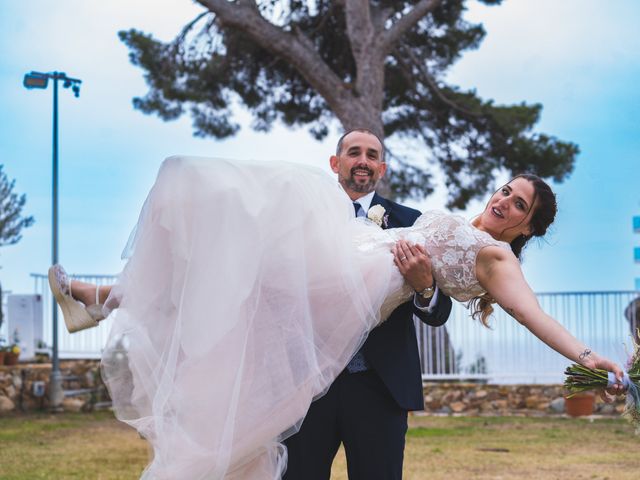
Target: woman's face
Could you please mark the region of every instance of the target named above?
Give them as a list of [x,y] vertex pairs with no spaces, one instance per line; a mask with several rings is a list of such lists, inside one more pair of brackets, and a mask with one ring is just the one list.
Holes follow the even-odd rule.
[[491,197],[484,212],[482,213],[478,227],[490,234],[495,238],[509,243],[521,234],[530,235],[529,223],[535,207],[534,203],[535,191],[533,184],[524,178],[516,178],[499,189]]

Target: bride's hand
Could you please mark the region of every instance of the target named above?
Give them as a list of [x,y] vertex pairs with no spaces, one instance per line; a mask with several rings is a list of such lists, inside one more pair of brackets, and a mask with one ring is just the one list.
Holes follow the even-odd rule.
[[616,383],[605,389],[601,389],[599,393],[601,397],[606,403],[610,403],[614,401],[614,396],[621,395],[626,393],[626,389],[623,385],[622,381],[623,377],[623,371],[618,364],[604,357],[601,357],[595,353],[594,357],[585,361],[584,365],[590,368],[602,369],[615,374],[616,379]]

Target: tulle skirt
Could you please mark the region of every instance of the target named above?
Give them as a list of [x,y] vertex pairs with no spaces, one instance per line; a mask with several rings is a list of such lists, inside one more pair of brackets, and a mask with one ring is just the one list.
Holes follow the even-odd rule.
[[119,303],[102,364],[104,377],[110,391],[118,418],[136,428],[153,446],[153,458],[142,476],[146,479],[279,479],[286,467],[286,450],[280,441],[297,431],[312,400],[323,394],[365,340],[368,331],[376,325],[393,266],[389,256],[365,254],[354,248],[352,238],[370,226],[354,221],[353,204],[332,177],[318,169],[287,163],[235,162],[207,158],[171,157],[163,163],[126,250],[129,260],[107,303]]

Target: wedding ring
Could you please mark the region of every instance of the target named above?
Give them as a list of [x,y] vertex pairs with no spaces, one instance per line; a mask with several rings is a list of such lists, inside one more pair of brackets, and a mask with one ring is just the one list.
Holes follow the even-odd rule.
[[400,261],[403,262],[405,261],[407,257],[405,256],[404,256],[400,258]]

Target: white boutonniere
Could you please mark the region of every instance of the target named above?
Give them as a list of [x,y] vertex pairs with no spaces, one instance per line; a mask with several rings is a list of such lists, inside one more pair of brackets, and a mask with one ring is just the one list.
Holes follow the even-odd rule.
[[380,205],[374,205],[368,210],[367,214],[367,218],[381,227],[386,227],[387,225],[388,215],[385,215],[385,208]]

